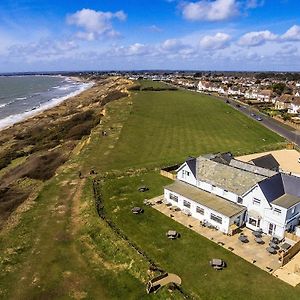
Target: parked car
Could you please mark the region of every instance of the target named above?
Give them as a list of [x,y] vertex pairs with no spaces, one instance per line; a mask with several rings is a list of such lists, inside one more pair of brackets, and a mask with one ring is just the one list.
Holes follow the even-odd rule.
[[300,156],[298,159],[298,163],[300,163]]
[[256,117],[257,122],[258,121],[262,121],[263,119],[260,117]]
[[251,113],[252,118],[253,117],[256,117],[255,113]]

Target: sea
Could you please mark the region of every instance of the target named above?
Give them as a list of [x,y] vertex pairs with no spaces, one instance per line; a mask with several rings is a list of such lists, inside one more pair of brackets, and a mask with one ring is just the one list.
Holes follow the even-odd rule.
[[8,127],[18,122],[22,121],[43,111],[57,105],[65,100],[82,92],[92,86],[92,83],[86,83],[69,77],[59,76],[25,75],[23,76],[0,76],[0,130]]

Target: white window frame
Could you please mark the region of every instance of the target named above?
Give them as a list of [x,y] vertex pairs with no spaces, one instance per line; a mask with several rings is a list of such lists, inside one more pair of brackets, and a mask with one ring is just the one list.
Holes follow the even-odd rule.
[[178,196],[174,195],[176,194],[170,193],[169,195],[169,199],[173,201],[178,203]]
[[222,217],[216,215],[212,213],[210,215],[210,219],[214,221],[215,222],[220,223],[218,224],[222,224],[223,220]]
[[196,212],[202,215],[204,215],[204,208],[197,206],[196,207]]
[[186,200],[184,200],[183,203],[184,206],[188,208],[191,208],[191,202],[190,202]]

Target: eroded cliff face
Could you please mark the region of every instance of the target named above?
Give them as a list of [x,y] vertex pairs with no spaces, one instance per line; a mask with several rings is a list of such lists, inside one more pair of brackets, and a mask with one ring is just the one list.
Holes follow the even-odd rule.
[[104,105],[110,102],[128,96],[128,88],[132,85],[132,81],[119,77],[97,77],[92,79],[95,83],[93,87],[53,108],[43,112],[33,117],[2,131],[0,138],[0,229],[15,209],[28,198],[33,197],[36,192],[43,184],[43,182],[54,176],[57,169],[65,163],[78,143],[84,136],[88,136],[93,128],[98,125],[105,110]]

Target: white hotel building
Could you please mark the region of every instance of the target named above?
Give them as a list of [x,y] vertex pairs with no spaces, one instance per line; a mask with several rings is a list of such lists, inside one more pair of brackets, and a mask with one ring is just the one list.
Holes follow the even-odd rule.
[[282,239],[286,231],[293,232],[299,223],[300,211],[300,177],[293,176],[257,166],[234,159],[230,153],[209,155],[189,159],[177,169],[177,180],[164,188],[164,200],[179,208],[196,219],[214,226],[226,234],[231,234],[233,229],[244,225],[253,230],[261,229],[265,233]]

